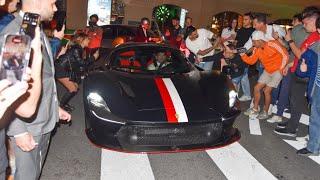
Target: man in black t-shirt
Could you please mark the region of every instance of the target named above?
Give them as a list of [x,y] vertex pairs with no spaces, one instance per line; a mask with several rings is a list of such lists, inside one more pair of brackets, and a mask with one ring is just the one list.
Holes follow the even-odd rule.
[[247,41],[248,41],[252,34],[255,30],[252,26],[252,17],[250,13],[246,13],[243,17],[243,27],[238,30],[236,38],[236,47],[239,48],[244,46]]
[[[252,22],[253,18],[250,12],[243,15],[243,27],[238,30],[236,38],[236,47],[239,48],[243,47],[247,41],[248,41],[252,34],[255,30],[252,26]],[[250,81],[249,83],[248,74],[248,67],[246,67],[243,75],[241,79],[241,85],[243,93],[243,95],[238,99],[241,101],[247,101],[251,100]]]
[[186,17],[185,22],[185,27],[182,29],[182,33],[184,37],[184,39],[185,41],[188,35],[187,34],[187,29],[193,27],[194,28],[193,24],[192,23],[192,18],[190,17]]
[[175,17],[172,19],[172,23],[171,36],[172,39],[176,39],[178,36],[179,35],[182,33],[182,27],[181,29],[179,18]]

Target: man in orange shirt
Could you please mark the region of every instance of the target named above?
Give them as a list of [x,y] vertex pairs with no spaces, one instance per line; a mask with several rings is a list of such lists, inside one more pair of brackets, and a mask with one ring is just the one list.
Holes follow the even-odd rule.
[[99,19],[98,15],[94,14],[90,16],[88,24],[90,25],[85,29],[85,33],[89,36],[90,40],[88,47],[88,49],[87,53],[89,53],[89,55],[93,55],[101,46],[101,42],[103,37],[103,29],[100,27],[99,27],[97,23],[98,23]]
[[[271,101],[271,93],[273,88],[277,88],[282,79],[282,75],[286,74],[289,69],[285,68],[288,61],[288,52],[278,41],[274,40],[268,41],[265,37],[264,33],[261,31],[254,31],[252,35],[252,39],[254,48],[251,57],[245,54],[241,54],[242,60],[248,64],[252,65],[256,63],[259,59],[265,69],[254,88],[254,107],[248,109],[244,114],[250,116],[252,115],[257,116],[258,119],[268,119],[268,111]],[[259,112],[259,103],[261,95],[259,91],[263,90],[265,97],[265,101],[263,111]]]

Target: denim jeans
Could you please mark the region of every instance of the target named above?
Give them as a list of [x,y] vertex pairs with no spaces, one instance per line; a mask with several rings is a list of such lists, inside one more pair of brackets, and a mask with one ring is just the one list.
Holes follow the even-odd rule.
[[235,84],[236,87],[235,87],[238,92],[240,88],[240,83],[243,76],[239,76],[237,77],[232,79],[232,83]]
[[206,71],[212,71],[212,67],[214,63],[215,62],[211,61],[209,62],[200,62],[198,66],[200,67]]
[[320,153],[320,86],[319,88],[316,84],[313,94],[312,99],[311,112],[309,128],[309,140],[307,145],[307,149],[312,152],[315,153]]
[[251,97],[250,82],[249,83],[248,72],[248,68],[245,68],[245,70],[243,76],[241,78],[241,85],[244,97],[245,96]]
[[[272,102],[270,102],[274,105],[277,104],[277,109],[278,107],[277,114],[278,116],[282,116],[285,109],[286,108],[288,108],[289,104],[289,89],[292,75],[290,73],[292,72],[288,72],[288,73],[286,76],[284,76],[281,82],[278,87],[272,90]],[[275,102],[278,100],[278,103]]]

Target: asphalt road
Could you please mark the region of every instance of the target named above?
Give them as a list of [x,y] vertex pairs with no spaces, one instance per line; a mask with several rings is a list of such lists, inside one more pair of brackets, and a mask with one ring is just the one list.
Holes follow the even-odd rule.
[[[270,124],[265,121],[260,121],[260,126],[262,135],[254,135],[250,134],[249,119],[242,114],[237,118],[236,125],[241,132],[242,137],[239,142],[233,144],[222,149],[185,153],[179,153],[148,155],[144,154],[140,155],[119,153],[99,149],[90,143],[85,134],[84,129],[84,113],[82,103],[82,93],[80,92],[71,103],[76,106],[76,110],[72,113],[73,119],[73,123],[71,127],[64,125],[58,129],[57,133],[52,139],[50,150],[44,167],[41,179],[46,180],[55,180],[59,179],[68,180],[73,180],[126,179],[147,179],[166,180],[170,179],[177,180],[203,180],[212,179],[216,180],[233,179],[245,180],[250,179],[257,179],[261,180],[266,179],[297,180],[320,180],[320,157],[314,157],[315,160],[305,157],[297,156],[295,148],[283,140],[294,140],[288,142],[296,143],[295,138],[290,138],[274,134],[273,131],[275,124]],[[307,126],[301,123],[299,135],[304,136],[307,132]],[[248,108],[249,103],[241,103],[243,111]]]

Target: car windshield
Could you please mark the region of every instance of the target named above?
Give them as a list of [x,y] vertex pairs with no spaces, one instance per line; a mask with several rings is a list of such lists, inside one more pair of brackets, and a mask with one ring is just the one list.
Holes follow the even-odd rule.
[[114,52],[111,57],[111,67],[116,70],[128,72],[133,73],[138,73],[157,74],[162,75],[169,74],[182,73],[186,73],[190,71],[190,67],[182,53],[178,50],[172,49],[167,47],[151,46],[137,46],[135,47],[131,47],[119,49],[119,50]]

